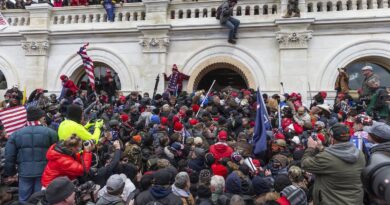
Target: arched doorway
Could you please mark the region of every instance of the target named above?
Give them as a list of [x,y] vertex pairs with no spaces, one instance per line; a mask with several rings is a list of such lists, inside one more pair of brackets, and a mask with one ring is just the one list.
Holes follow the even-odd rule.
[[[121,90],[121,84],[120,79],[118,75],[115,70],[106,64],[104,63],[98,62],[94,62],[95,69],[94,70],[95,80],[95,84],[96,88],[98,91],[103,89],[105,81],[105,76],[110,74],[114,80],[116,86],[116,90]],[[80,66],[70,77],[76,84],[79,87],[84,90],[88,90],[89,82],[88,76],[86,74],[85,70],[83,66]]]
[[216,80],[214,87],[215,90],[220,90],[229,86],[236,89],[248,89],[248,81],[242,71],[233,65],[226,63],[216,63],[211,65],[210,65],[203,69],[196,78],[195,80],[193,89],[196,90],[202,90],[200,89],[208,90],[212,84],[213,80]]
[[390,59],[389,59],[382,57],[365,57],[354,61],[346,66],[347,73],[349,74],[349,86],[351,90],[357,90],[362,87],[361,86],[364,79],[364,76],[362,75],[361,68],[367,65],[372,66],[373,68],[374,73],[379,76],[381,86],[386,87],[390,87]]
[[0,90],[6,90],[8,87],[7,81],[5,77],[5,76],[1,70],[0,71]]

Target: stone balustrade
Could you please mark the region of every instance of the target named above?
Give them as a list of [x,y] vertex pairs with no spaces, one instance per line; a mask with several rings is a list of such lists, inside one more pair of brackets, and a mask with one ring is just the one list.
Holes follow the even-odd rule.
[[389,0],[341,0],[337,1],[331,0],[308,0],[306,3],[307,7],[306,8],[306,12],[310,13],[315,12],[340,12],[354,10],[358,10],[379,9],[388,9],[389,7]]
[[[212,0],[205,2],[171,2],[169,9],[169,18],[172,20],[188,19],[195,18],[215,18],[217,9],[219,5],[221,5],[223,1],[219,0]],[[274,15],[279,13],[280,9],[280,2],[277,0],[267,0],[263,1],[240,1],[234,9],[233,14],[235,16],[251,16],[270,15]]]
[[[58,24],[77,24],[96,23],[100,23],[107,22],[107,17],[106,12],[101,5],[92,5],[94,6],[83,7],[77,6],[79,7],[69,7],[53,8],[52,13],[51,20],[51,24],[57,25]],[[114,22],[131,21],[140,21],[145,20],[145,14],[146,16],[144,5],[141,3],[135,3],[133,4],[125,4],[121,7],[117,5],[115,18]]]
[[30,19],[29,16],[29,12],[25,10],[19,9],[14,9],[16,10],[12,10],[0,11],[4,14],[5,18],[11,27],[12,26],[28,26],[29,24]]

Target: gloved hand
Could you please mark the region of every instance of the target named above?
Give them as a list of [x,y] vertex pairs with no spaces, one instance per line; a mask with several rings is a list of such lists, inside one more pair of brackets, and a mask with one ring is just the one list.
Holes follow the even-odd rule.
[[87,129],[88,129],[96,123],[94,123],[89,121],[84,127]]
[[97,120],[95,123],[95,128],[100,128],[98,129],[102,128],[104,123],[103,120],[99,119],[101,120]]

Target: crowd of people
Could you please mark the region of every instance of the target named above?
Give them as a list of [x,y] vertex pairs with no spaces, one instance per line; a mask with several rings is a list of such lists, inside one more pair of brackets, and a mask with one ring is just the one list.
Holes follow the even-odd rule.
[[[389,187],[382,186],[382,191],[376,191],[370,184],[377,179],[370,175],[362,178],[361,173],[373,166],[371,160],[381,157],[380,162],[389,162],[390,144],[389,107],[388,94],[379,86],[380,82],[369,65],[361,69],[366,78],[362,86],[361,99],[353,99],[346,91],[342,69],[336,87],[338,93],[333,107],[327,104],[327,92],[318,92],[310,106],[304,106],[300,93],[262,95],[271,127],[266,131],[266,151],[254,156],[252,139],[258,119],[256,113],[262,105],[257,98],[257,91],[250,89],[238,90],[229,87],[221,90],[211,90],[208,96],[204,90],[191,93],[182,92],[179,86],[170,85],[166,92],[152,96],[147,93],[132,92],[127,96],[118,91],[111,97],[103,88],[95,92],[91,89],[78,87],[66,76],[61,76],[63,91],[59,97],[53,94],[47,97],[43,89],[36,89],[26,102],[27,114],[27,125],[9,136],[2,127],[0,142],[2,163],[1,172],[0,204],[73,205],[77,204],[122,205],[132,204],[139,205],[263,205],[348,204],[352,205],[369,204],[386,204],[385,193],[389,194]],[[16,86],[7,92],[1,105],[5,110],[23,103],[23,93]],[[174,66],[173,74],[165,79],[177,84],[180,73]],[[385,173],[390,173],[389,167],[384,167]]]

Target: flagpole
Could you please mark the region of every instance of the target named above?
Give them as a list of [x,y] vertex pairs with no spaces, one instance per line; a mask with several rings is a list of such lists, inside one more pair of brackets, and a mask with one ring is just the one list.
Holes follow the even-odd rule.
[[213,82],[208,91],[205,97],[202,102],[200,107],[201,107],[198,111],[196,115],[196,117],[197,117],[200,111],[203,107],[204,103],[208,96],[216,81],[217,80],[213,80]]
[[311,91],[310,82],[308,81],[309,97],[310,97],[310,107],[312,104],[312,96]]

